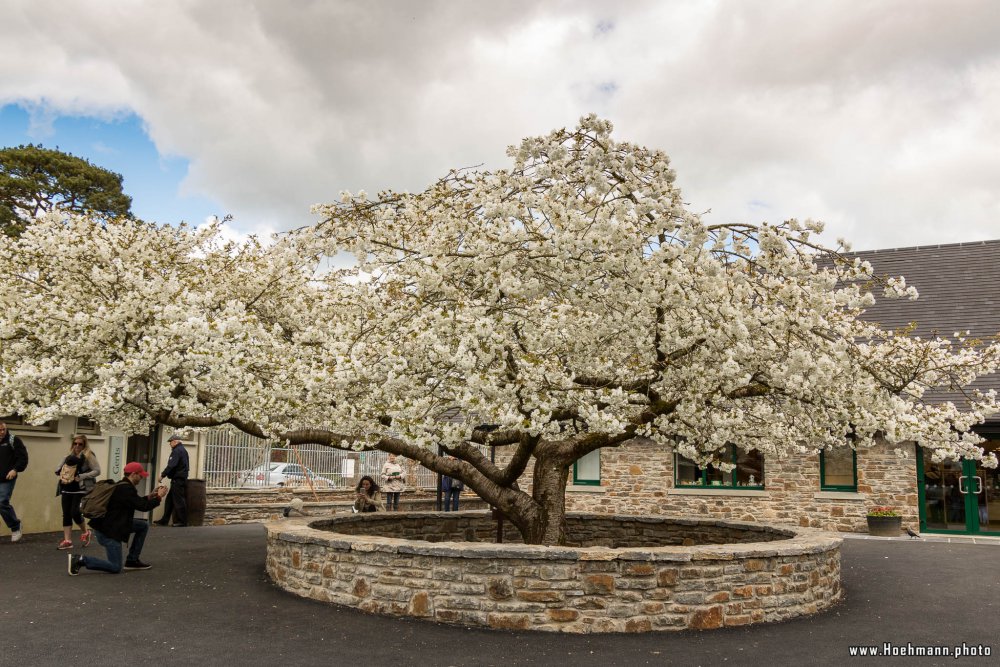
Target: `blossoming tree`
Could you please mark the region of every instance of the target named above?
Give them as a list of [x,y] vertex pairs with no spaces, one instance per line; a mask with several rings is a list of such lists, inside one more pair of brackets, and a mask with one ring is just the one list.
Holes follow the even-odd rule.
[[[251,434],[343,448],[374,448],[399,454],[461,480],[508,516],[529,543],[558,544],[565,539],[565,486],[573,462],[591,452],[644,436],[702,464],[715,463],[729,444],[770,457],[794,456],[831,448],[916,440],[938,458],[984,458],[971,427],[997,408],[995,396],[969,392],[965,406],[923,402],[924,392],[940,386],[963,386],[997,367],[1000,346],[961,340],[918,340],[859,319],[876,291],[894,299],[917,296],[902,279],[873,277],[871,267],[816,245],[817,223],[709,225],[685,209],[664,153],[612,140],[610,123],[588,116],[577,128],[527,140],[509,150],[512,166],[494,171],[453,171],[422,193],[344,194],[340,203],[317,207],[322,221],[265,245],[222,245],[215,227],[192,231],[121,219],[96,227],[86,219],[49,217],[0,250],[0,412],[16,410],[35,420],[78,413],[132,429],[156,421],[175,427],[230,424]],[[323,258],[346,250],[358,259],[351,269],[321,272]],[[492,462],[476,444],[502,445],[504,455]]]

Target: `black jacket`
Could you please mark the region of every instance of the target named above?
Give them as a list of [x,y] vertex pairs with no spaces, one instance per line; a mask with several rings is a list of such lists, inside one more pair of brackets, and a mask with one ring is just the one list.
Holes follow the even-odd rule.
[[187,451],[182,444],[178,444],[172,450],[166,466],[160,476],[174,480],[187,480],[189,472],[189,459]]
[[28,464],[28,454],[23,442],[20,437],[14,435],[8,430],[5,438],[0,441],[0,481],[6,480],[6,476],[12,469],[20,473],[24,471]]
[[90,520],[90,525],[105,535],[123,542],[128,541],[132,526],[132,521],[135,511],[149,511],[160,505],[160,498],[155,495],[151,497],[140,497],[134,485],[126,479],[117,484],[108,504],[107,510],[104,517]]

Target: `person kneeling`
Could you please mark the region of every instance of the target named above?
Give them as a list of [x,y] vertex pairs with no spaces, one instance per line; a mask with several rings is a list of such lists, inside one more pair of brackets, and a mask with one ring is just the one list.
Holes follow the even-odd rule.
[[[124,469],[125,477],[116,486],[108,502],[106,513],[103,517],[92,519],[89,525],[96,539],[106,550],[107,560],[89,556],[69,555],[69,575],[76,576],[82,568],[118,574],[121,570],[150,569],[150,565],[141,561],[140,556],[149,526],[147,521],[134,518],[134,511],[149,511],[158,506],[168,490],[162,485],[146,497],[140,497],[136,489],[137,484],[149,475],[138,462],[129,462]],[[132,535],[127,557],[122,563],[122,543],[128,541]]]

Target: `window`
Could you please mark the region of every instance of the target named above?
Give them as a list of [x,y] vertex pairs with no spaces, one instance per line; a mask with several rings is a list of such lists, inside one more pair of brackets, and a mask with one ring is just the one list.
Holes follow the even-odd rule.
[[857,491],[857,455],[855,450],[845,447],[841,447],[831,450],[825,450],[820,453],[820,490],[839,491]]
[[76,433],[93,434],[100,434],[99,425],[97,422],[87,417],[76,417]]
[[764,485],[764,472],[763,457],[756,451],[745,452],[732,445],[728,445],[723,457],[735,465],[735,469],[727,473],[711,465],[701,470],[696,463],[678,454],[675,454],[675,487],[745,488],[762,489]]
[[600,486],[600,450],[598,449],[587,454],[576,461],[573,468],[573,485],[579,485]]
[[27,431],[57,432],[58,428],[58,420],[51,420],[39,425],[31,425],[26,422],[18,415],[10,415],[8,416],[0,416],[0,420],[7,424],[10,430]]

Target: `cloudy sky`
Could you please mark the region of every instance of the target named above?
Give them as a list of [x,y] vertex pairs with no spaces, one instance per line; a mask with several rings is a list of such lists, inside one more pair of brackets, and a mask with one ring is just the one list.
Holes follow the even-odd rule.
[[7,145],[28,141],[59,146],[123,173],[137,213],[166,223],[232,213],[239,231],[260,233],[310,223],[312,203],[334,201],[341,190],[422,189],[453,166],[502,166],[507,144],[575,123],[591,111],[615,123],[616,137],[663,149],[671,156],[687,201],[713,221],[772,222],[791,217],[824,219],[830,240],[844,236],[858,249],[1000,239],[1000,2],[985,0],[640,1],[302,0],[107,1],[5,0],[0,7],[0,141]]

